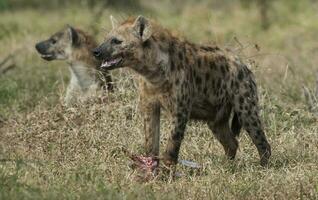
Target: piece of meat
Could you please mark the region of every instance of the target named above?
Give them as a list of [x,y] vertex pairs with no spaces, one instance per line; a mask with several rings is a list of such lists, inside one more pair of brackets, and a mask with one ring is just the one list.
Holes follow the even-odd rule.
[[[132,164],[131,167],[137,171],[137,174],[138,180],[143,181],[148,181],[153,179],[158,175],[159,169],[159,160],[161,160],[157,157],[149,156],[145,156],[133,154],[126,150],[124,150],[125,154],[132,160]],[[201,166],[195,162],[184,160],[180,160],[179,163],[180,164],[190,168],[199,169],[201,168]],[[176,172],[175,171],[174,176],[179,177],[183,175],[181,174]]]

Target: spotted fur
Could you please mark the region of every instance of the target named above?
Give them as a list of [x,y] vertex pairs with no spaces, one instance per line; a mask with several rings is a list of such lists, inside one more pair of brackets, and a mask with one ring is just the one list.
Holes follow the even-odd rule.
[[[145,147],[148,155],[157,156],[159,152],[160,126],[160,109],[166,110],[171,115],[172,128],[164,154],[164,162],[169,165],[177,163],[179,152],[186,128],[187,122],[192,119],[206,122],[215,136],[223,146],[226,156],[231,159],[235,157],[238,147],[238,142],[236,138],[239,134],[241,127],[245,129],[257,148],[262,166],[267,164],[271,154],[271,149],[265,135],[259,114],[259,107],[256,83],[253,74],[246,65],[238,58],[216,46],[210,45],[201,45],[186,41],[175,36],[169,31],[158,24],[141,16],[137,18],[130,18],[112,30],[107,36],[105,41],[98,49],[101,60],[121,56],[122,62],[111,68],[129,67],[140,75],[139,86],[139,93],[141,98],[140,105],[143,118],[145,137]],[[114,45],[111,41],[115,39],[121,41]]]

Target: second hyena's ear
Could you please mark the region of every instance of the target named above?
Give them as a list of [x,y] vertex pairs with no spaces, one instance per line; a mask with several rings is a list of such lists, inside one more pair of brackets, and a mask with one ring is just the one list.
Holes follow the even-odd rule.
[[152,34],[152,30],[151,25],[149,21],[149,20],[142,16],[138,16],[135,21],[133,26],[134,32],[135,30],[135,35],[141,39],[144,42],[150,38]]
[[68,30],[70,38],[72,42],[72,45],[76,47],[79,46],[80,42],[79,40],[79,36],[77,32],[73,27],[68,25],[67,28],[68,26]]
[[117,28],[119,23],[118,22],[111,14],[110,16],[110,20],[112,25],[112,29],[113,29]]

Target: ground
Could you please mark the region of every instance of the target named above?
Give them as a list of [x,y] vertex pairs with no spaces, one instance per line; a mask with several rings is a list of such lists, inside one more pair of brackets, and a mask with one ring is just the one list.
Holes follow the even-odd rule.
[[[179,158],[199,162],[203,167],[198,171],[179,166],[178,171],[184,175],[173,181],[156,181],[145,184],[138,184],[131,179],[131,171],[128,166],[128,159],[122,151],[123,147],[137,153],[143,153],[143,136],[141,129],[142,125],[137,110],[138,97],[132,80],[134,75],[126,70],[117,70],[113,72],[118,88],[117,92],[104,98],[105,103],[90,103],[72,109],[61,106],[68,74],[66,64],[62,62],[47,63],[39,58],[33,45],[68,23],[88,30],[94,20],[91,11],[81,6],[64,8],[59,10],[31,9],[16,10],[12,12],[4,11],[0,13],[0,59],[17,50],[14,57],[16,67],[0,77],[0,199],[123,199],[318,199],[318,120],[306,110],[301,90],[302,84],[313,86],[318,61],[317,50],[318,23],[316,23],[318,4],[305,1],[301,4],[288,6],[278,1],[273,4],[271,14],[272,23],[268,31],[261,30],[256,8],[242,8],[239,3],[209,4],[201,3],[174,10],[168,3],[158,4],[154,1],[147,1],[148,10],[137,13],[155,18],[164,25],[179,32],[190,40],[203,43],[209,41],[214,41],[219,45],[233,49],[247,62],[254,62],[251,69],[255,74],[259,87],[263,121],[268,139],[272,146],[272,157],[268,168],[259,167],[257,151],[245,132],[241,133],[240,148],[237,157],[234,161],[227,161],[222,149],[205,124],[194,122],[189,124]],[[98,39],[102,42],[103,35],[111,27],[108,16],[112,14],[121,20],[129,15],[117,10],[106,9],[103,14]],[[162,144],[166,142],[169,124],[164,117],[162,124]]]

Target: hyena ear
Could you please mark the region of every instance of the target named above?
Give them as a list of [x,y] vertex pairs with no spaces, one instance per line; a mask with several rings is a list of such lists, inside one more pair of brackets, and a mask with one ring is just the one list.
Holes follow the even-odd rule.
[[113,29],[117,28],[119,23],[118,22],[111,14],[110,16],[110,20],[112,24],[112,29]]
[[68,25],[67,25],[69,33],[70,38],[72,42],[72,44],[73,46],[78,47],[80,43],[79,38],[79,36],[77,32],[72,26]]
[[152,34],[152,30],[151,25],[149,21],[149,20],[142,16],[138,16],[134,23],[133,28],[136,36],[140,38],[143,42],[147,41],[151,36]]

